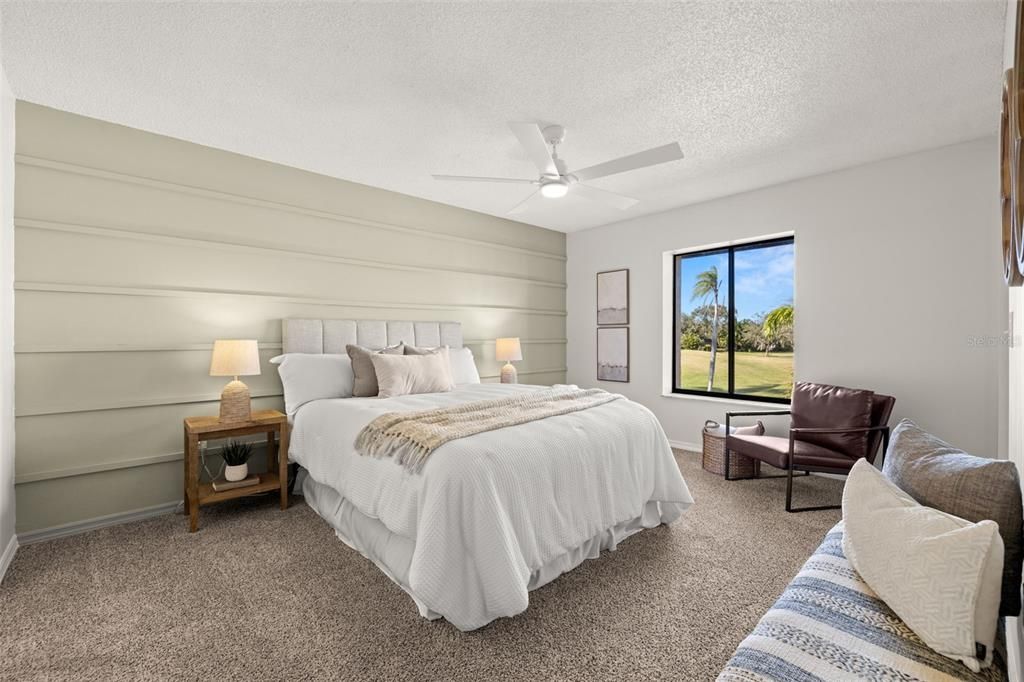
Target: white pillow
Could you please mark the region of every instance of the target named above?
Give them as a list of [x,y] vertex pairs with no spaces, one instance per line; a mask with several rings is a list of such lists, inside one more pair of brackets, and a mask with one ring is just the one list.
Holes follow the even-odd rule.
[[270,362],[277,365],[284,391],[286,413],[291,416],[302,405],[313,400],[352,397],[354,378],[351,361],[348,355],[291,353],[273,357]]
[[446,392],[454,388],[452,380],[448,353],[441,352],[422,355],[395,355],[375,354],[371,356],[379,387],[378,396],[384,398],[412,394]]
[[865,582],[928,646],[941,654],[961,661],[975,672],[991,664],[999,610],[1004,550],[997,524],[989,520],[974,523],[919,504],[862,458],[852,467],[843,493],[844,553]]
[[452,377],[454,385],[473,384],[477,384],[481,383],[480,377],[473,356],[471,349],[467,347],[448,350]]

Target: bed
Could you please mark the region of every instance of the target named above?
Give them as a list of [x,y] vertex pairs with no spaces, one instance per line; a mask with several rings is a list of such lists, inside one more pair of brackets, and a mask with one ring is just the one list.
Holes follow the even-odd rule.
[[[424,618],[444,618],[462,631],[477,629],[500,617],[512,616],[527,609],[530,592],[639,531],[676,520],[693,502],[660,424],[647,408],[622,398],[592,408],[469,436],[443,444],[418,473],[389,460],[364,456],[355,452],[356,435],[373,419],[387,412],[431,409],[541,390],[538,386],[476,383],[456,386],[454,391],[387,398],[343,398],[308,401],[288,416],[292,426],[290,455],[307,473],[301,487],[308,504],[334,529],[339,539],[372,561],[410,595]],[[459,323],[291,319],[284,321],[284,353],[344,354],[347,342],[377,348],[402,342],[419,346],[463,346]]]

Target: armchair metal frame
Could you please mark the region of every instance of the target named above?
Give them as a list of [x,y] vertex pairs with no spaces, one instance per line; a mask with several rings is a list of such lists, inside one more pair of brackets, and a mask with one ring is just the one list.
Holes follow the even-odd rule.
[[[728,435],[730,431],[732,417],[792,415],[791,410],[774,410],[770,411],[754,411],[726,412],[725,480],[738,480],[787,478],[786,505],[786,512],[798,512],[840,509],[842,504],[792,508],[792,493],[794,473],[794,443],[799,434],[860,433],[882,432],[881,451],[880,455],[883,459],[888,448],[890,433],[890,426],[826,428],[789,427],[789,441],[785,475],[740,477],[734,478],[729,477],[730,457],[730,450],[728,446]],[[846,475],[850,472],[848,468],[827,467],[818,465],[798,466],[802,476],[806,476],[813,472]],[[767,462],[761,461],[763,465],[775,466]]]

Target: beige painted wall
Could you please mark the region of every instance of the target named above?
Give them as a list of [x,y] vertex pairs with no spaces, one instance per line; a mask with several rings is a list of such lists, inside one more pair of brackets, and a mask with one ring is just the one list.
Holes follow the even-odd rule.
[[314,174],[19,101],[16,138],[16,486],[19,533],[165,504],[181,499],[181,419],[188,415],[213,413],[223,380],[206,376],[213,338],[259,338],[264,363],[262,376],[247,378],[257,408],[281,407],[280,382],[265,360],[280,352],[281,317],[460,320],[486,381],[497,377],[493,338],[519,335],[525,342],[520,381],[549,384],[565,378],[565,238],[563,234]]
[[14,370],[13,335],[10,331],[13,325],[13,257],[14,235],[13,221],[15,100],[7,82],[2,65],[0,65],[0,580],[16,549],[15,522],[14,463],[14,401],[13,388]]

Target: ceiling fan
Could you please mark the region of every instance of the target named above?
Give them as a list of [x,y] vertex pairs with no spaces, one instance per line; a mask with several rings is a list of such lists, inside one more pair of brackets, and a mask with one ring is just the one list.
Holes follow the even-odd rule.
[[684,158],[683,153],[677,141],[672,143],[615,159],[570,173],[564,160],[557,155],[557,148],[565,139],[565,128],[560,125],[550,125],[543,127],[531,122],[510,122],[509,126],[541,173],[538,179],[529,179],[463,176],[434,174],[433,179],[445,181],[465,181],[538,185],[539,189],[513,208],[507,213],[516,214],[525,211],[538,195],[547,198],[559,198],[571,193],[624,211],[636,204],[638,200],[586,185],[582,182]]

